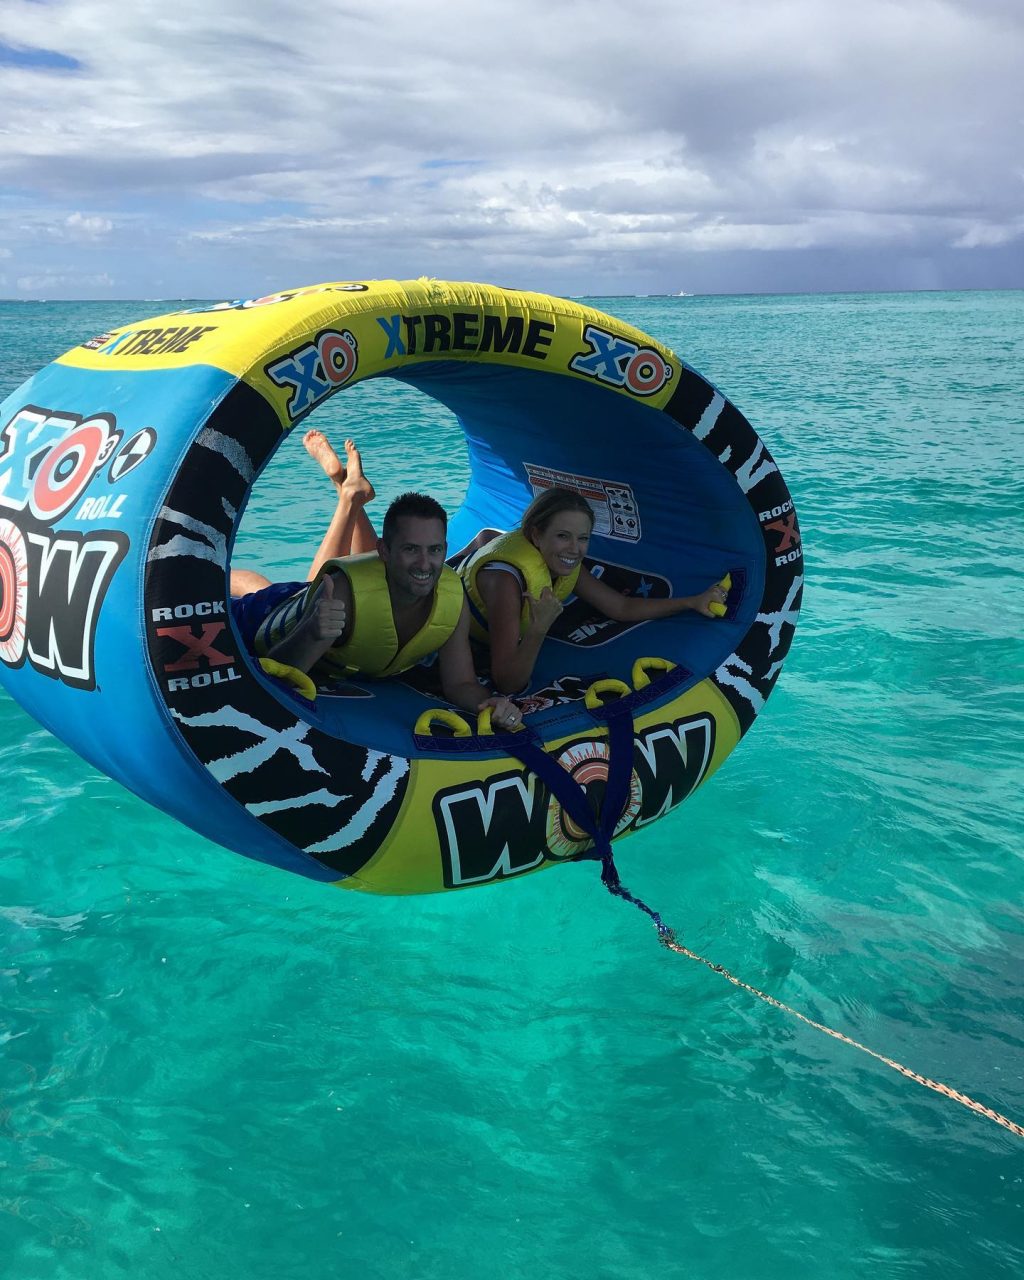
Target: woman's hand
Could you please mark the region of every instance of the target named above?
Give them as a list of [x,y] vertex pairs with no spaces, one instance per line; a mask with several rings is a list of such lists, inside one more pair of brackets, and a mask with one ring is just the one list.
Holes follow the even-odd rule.
[[527,604],[529,617],[528,626],[535,634],[546,635],[551,626],[560,615],[563,609],[563,604],[557,598],[550,587],[544,587],[538,598],[526,592],[524,598]]
[[481,702],[477,709],[479,713],[485,707],[492,707],[491,717],[492,725],[503,730],[511,731],[522,721],[522,713],[510,699],[499,696],[488,698]]
[[[692,598],[692,609],[706,617],[723,617],[725,604],[728,593],[720,582],[714,584],[702,593]],[[712,609],[712,605],[717,606],[717,609]]]

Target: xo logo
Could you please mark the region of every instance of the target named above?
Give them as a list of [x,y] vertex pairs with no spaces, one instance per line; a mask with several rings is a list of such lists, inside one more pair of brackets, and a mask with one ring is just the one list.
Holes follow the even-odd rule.
[[656,350],[644,347],[592,325],[587,325],[583,335],[589,350],[576,354],[569,365],[572,370],[617,388],[624,388],[639,396],[650,396],[660,391],[673,376],[673,368]]
[[122,437],[111,414],[101,414],[85,419],[71,415],[52,413],[29,406],[18,412],[0,434],[0,505],[18,511],[29,510],[34,518],[45,524],[54,524],[74,505],[96,473],[112,456]]
[[267,366],[266,373],[274,384],[292,391],[287,408],[290,417],[294,420],[308,412],[323,399],[346,384],[355,374],[358,363],[358,346],[354,335],[348,330],[339,331],[325,330],[315,339]]

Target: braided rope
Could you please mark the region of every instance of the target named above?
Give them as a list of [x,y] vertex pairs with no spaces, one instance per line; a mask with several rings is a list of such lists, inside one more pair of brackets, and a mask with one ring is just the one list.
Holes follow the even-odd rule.
[[543,750],[529,741],[509,748],[550,787],[553,793],[594,841],[593,851],[585,856],[601,862],[601,881],[610,893],[634,905],[650,918],[662,943],[667,949],[703,964],[713,972],[767,1004],[791,1015],[806,1025],[858,1050],[923,1086],[964,1106],[975,1113],[989,1119],[1019,1137],[1024,1138],[1024,1127],[964,1094],[918,1073],[840,1032],[812,1019],[732,974],[722,966],[707,959],[678,942],[673,931],[655,911],[622,884],[614,859],[611,843],[615,822],[625,803],[624,789],[628,778],[622,764],[632,759],[632,714],[622,715],[605,708],[609,731],[610,758],[608,781],[599,820],[595,820],[590,811],[585,792],[560,765],[550,759]]
[[702,964],[735,986],[746,991],[767,1004],[793,1016],[805,1024],[868,1055],[909,1079],[959,1103],[975,1113],[989,1119],[1019,1137],[1024,1138],[1024,1127],[995,1110],[948,1086],[918,1073],[840,1032],[811,1018],[737,977],[722,966],[696,953],[678,941],[672,929],[665,925],[658,914],[622,886],[610,854],[603,859],[602,881],[611,892],[643,910],[652,920],[658,932],[660,942],[668,949]]

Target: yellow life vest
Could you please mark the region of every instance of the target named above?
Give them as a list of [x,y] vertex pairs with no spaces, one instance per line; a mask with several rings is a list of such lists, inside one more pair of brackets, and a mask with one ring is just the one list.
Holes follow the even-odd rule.
[[472,605],[470,628],[474,638],[485,641],[489,639],[487,628],[487,607],[479,591],[477,582],[479,573],[493,561],[510,564],[522,574],[524,597],[520,620],[520,636],[524,635],[530,618],[529,607],[525,598],[527,593],[537,598],[545,587],[550,587],[557,599],[564,600],[574,591],[580,572],[579,564],[569,575],[560,575],[552,581],[551,573],[539,551],[519,529],[500,535],[476,551],[458,570]]
[[305,613],[325,573],[342,571],[350,583],[353,611],[352,626],[346,643],[332,646],[313,668],[318,674],[358,674],[371,677],[385,677],[401,673],[441,647],[453,633],[461,615],[465,595],[459,577],[445,565],[434,593],[431,611],[423,627],[400,648],[395,627],[384,562],[376,552],[328,560],[307,587],[273,611],[260,626],[256,636],[256,653],[265,652],[284,637]]

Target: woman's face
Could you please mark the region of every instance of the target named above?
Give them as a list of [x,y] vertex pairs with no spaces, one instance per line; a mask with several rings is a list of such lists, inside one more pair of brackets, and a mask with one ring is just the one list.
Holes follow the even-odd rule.
[[527,536],[540,553],[553,578],[571,574],[581,562],[588,546],[593,523],[586,513],[574,510],[556,512],[550,519],[543,531],[533,528]]

